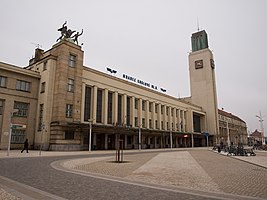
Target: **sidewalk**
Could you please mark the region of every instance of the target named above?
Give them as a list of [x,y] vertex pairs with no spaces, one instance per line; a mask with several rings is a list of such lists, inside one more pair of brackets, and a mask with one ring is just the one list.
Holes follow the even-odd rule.
[[[124,153],[130,153],[135,152],[136,154],[125,155],[123,160],[128,161],[122,164],[114,163],[115,157],[115,150],[99,151],[73,151],[69,152],[49,151],[42,151],[40,156],[40,151],[36,150],[32,150],[27,153],[25,152],[21,153],[20,150],[11,150],[9,156],[7,156],[7,151],[3,150],[0,151],[0,163],[2,158],[17,158],[38,157],[57,156],[80,155],[85,155],[108,154],[105,156],[96,158],[92,157],[77,159],[58,161],[60,166],[67,171],[80,172],[85,175],[92,174],[96,175],[122,178],[131,181],[142,182],[147,182],[153,184],[161,184],[167,186],[173,186],[182,187],[186,189],[194,189],[220,193],[222,192],[217,185],[188,152],[189,151],[207,151],[207,148],[182,148],[180,149],[144,149],[140,152],[147,152],[147,154],[139,154],[138,155],[139,150],[125,150]],[[14,200],[29,199],[26,197],[23,198],[16,190],[20,187],[24,187],[30,191],[49,196],[49,194],[42,193],[42,191],[35,191],[34,188],[31,188],[19,183],[13,183],[13,181],[8,179],[5,181],[12,183],[9,187],[0,183],[0,199]],[[267,169],[267,151],[255,151],[256,156],[228,156],[229,157],[247,162]],[[215,153],[221,156],[227,156],[225,152],[218,153],[217,151],[213,151]],[[52,200],[58,198],[54,198],[50,196]],[[191,173],[187,173],[189,169]],[[4,177],[0,177],[0,179],[4,179]]]

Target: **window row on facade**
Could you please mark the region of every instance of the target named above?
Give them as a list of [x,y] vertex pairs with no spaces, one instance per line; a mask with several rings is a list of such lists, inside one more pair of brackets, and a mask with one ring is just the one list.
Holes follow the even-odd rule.
[[170,130],[175,131],[186,132],[186,112],[184,109],[168,106],[170,105],[165,105],[140,98],[123,94],[105,89],[98,88],[95,86],[85,86],[84,105],[84,121],[92,120],[96,122],[96,123],[109,124],[117,126],[140,127],[143,128],[163,130]]
[[[27,81],[21,80],[16,80],[16,84],[15,89],[19,91],[30,92],[31,88],[31,83]],[[9,78],[4,76],[0,76],[0,87],[5,88],[7,87],[7,83]]]

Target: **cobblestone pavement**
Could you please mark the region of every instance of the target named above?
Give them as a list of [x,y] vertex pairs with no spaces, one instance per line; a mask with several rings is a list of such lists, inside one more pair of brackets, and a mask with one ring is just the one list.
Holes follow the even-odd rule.
[[[56,153],[44,152],[41,158],[36,151],[31,154],[11,154],[10,158],[2,160],[0,151],[0,199],[14,200],[20,200],[12,191],[1,186],[2,177],[16,181],[30,187],[28,195],[31,191],[38,193],[42,190],[43,198],[31,198],[35,199],[56,199],[60,197],[67,199],[146,199],[225,199],[267,199],[266,177],[267,175],[267,151],[262,154],[258,152],[256,157],[244,157],[246,162],[235,159],[229,156],[223,156],[213,152],[201,149],[185,149],[177,151],[153,151],[147,152],[144,150],[125,153],[124,159],[125,163],[114,163],[115,158],[114,151],[110,153],[94,152],[88,156],[88,152],[83,152],[79,155],[72,152],[72,156],[63,156],[69,154],[59,152],[57,157],[48,157],[51,156],[56,156]],[[57,163],[63,169],[59,171],[49,167],[51,163]],[[108,177],[107,179],[101,179],[101,176]],[[248,163],[254,161],[257,165]],[[22,198],[21,199],[27,200],[30,198]],[[38,191],[33,191],[34,187]],[[115,179],[119,179],[116,183]]]
[[[114,158],[108,158],[98,161],[88,163],[88,158],[79,163],[76,161],[69,161],[76,164],[72,165],[67,162],[64,163],[64,167],[86,172],[104,174],[104,175],[121,177],[136,181],[140,181],[157,184],[176,186],[195,189],[199,190],[230,193],[238,195],[267,198],[267,169],[249,163],[245,163],[239,159],[256,162],[257,163],[267,161],[262,159],[262,157],[238,157],[238,159],[228,156],[222,156],[210,151],[200,151],[183,151],[163,153],[151,153],[144,155],[129,155],[125,157],[125,163],[114,163]],[[267,155],[264,152],[262,156]]]

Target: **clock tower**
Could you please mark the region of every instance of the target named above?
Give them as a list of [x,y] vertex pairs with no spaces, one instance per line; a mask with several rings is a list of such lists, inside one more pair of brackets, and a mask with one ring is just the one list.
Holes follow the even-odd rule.
[[192,51],[189,55],[189,64],[190,80],[191,98],[191,102],[197,105],[201,106],[206,113],[206,130],[212,137],[212,135],[216,137],[219,133],[218,112],[217,97],[215,75],[215,67],[212,53],[208,45],[208,37],[206,32],[203,30],[192,34],[191,39]]

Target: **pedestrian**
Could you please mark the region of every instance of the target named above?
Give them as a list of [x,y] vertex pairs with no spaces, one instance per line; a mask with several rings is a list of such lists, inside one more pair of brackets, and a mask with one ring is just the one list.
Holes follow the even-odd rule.
[[21,152],[22,154],[25,149],[27,154],[28,152],[29,154],[28,149],[29,145],[28,140],[27,138],[24,143],[24,147],[22,151]]

